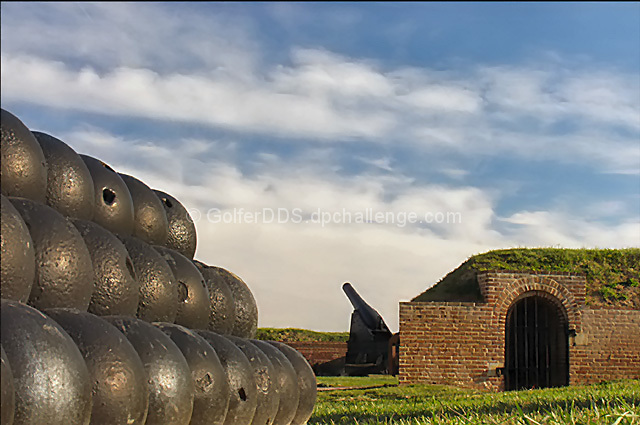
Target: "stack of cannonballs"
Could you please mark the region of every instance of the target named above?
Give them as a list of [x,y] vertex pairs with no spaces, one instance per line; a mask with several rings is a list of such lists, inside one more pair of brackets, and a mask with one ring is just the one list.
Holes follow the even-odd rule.
[[254,297],[242,279],[227,270],[193,260],[196,246],[196,229],[185,208],[171,195],[152,189],[134,177],[118,173],[96,158],[78,154],[61,140],[44,133],[30,131],[16,116],[2,109],[1,210],[1,346],[1,424],[50,425],[101,424],[107,425],[266,424],[303,424],[310,418],[316,401],[316,382],[312,369],[301,354],[283,343],[256,341],[257,309]]

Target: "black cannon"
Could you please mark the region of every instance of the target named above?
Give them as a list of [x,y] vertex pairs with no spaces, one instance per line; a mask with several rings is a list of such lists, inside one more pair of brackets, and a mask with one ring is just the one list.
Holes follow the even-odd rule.
[[382,374],[389,373],[389,341],[392,334],[380,314],[363,300],[349,282],[341,286],[354,308],[351,317],[350,334],[348,342],[345,363],[345,374],[351,376],[362,376],[370,374]]

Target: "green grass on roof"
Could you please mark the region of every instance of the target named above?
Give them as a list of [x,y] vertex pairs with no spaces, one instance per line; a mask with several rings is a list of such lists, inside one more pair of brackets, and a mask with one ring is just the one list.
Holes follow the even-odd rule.
[[585,275],[587,284],[587,304],[597,306],[608,305],[633,308],[640,308],[640,248],[614,249],[575,249],[543,248],[529,249],[519,248],[492,251],[474,256],[446,276],[437,284],[413,299],[413,301],[468,301],[483,302],[475,276],[478,271],[499,270],[523,272],[527,271],[566,272]]

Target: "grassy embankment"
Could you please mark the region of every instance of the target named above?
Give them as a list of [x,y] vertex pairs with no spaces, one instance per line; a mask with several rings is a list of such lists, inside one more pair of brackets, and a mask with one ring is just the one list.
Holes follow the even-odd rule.
[[[483,302],[476,276],[478,271],[495,270],[564,272],[585,274],[587,285],[586,304],[592,307],[609,305],[618,307],[640,309],[640,248],[616,249],[595,249],[520,248],[514,249],[497,250],[473,256],[423,293],[415,297],[412,301],[464,301]],[[292,328],[259,328],[256,339],[288,342],[309,341],[348,341],[349,332],[321,332]]]
[[319,392],[317,404],[309,425],[365,425],[488,424],[640,424],[640,381],[622,381],[582,387],[570,387],[498,393],[491,393],[443,386],[425,385],[396,386],[396,378],[385,376],[361,377],[318,377],[319,387],[388,385],[380,388],[357,390],[335,390]]
[[476,278],[477,271],[495,270],[565,272],[585,274],[587,287],[586,304],[593,307],[612,306],[627,308],[640,308],[640,248],[616,249],[571,249],[549,248],[492,250],[486,253],[473,256],[459,267],[447,275],[436,285],[414,298],[414,301],[482,301]]
[[[320,391],[318,401],[309,425],[382,425],[473,424],[640,424],[640,381],[622,381],[582,387],[571,387],[498,393],[492,393],[435,385],[411,385],[398,387],[396,378],[385,376],[367,377],[318,377],[319,387],[384,386],[379,388]],[[567,272],[585,274],[587,282],[587,304],[594,307],[606,305],[627,308],[640,308],[640,248],[617,250],[577,250],[546,248],[542,249],[516,249],[493,251],[473,257],[442,279],[440,283],[413,300],[420,301],[482,301],[476,277],[477,271],[490,270]],[[276,329],[262,328],[257,338],[290,341],[347,341],[348,333],[329,333],[292,329]]]
[[287,328],[283,329],[279,328],[258,328],[256,338],[260,340],[271,340],[285,342],[301,342],[330,341],[335,341],[346,342],[349,337],[349,332],[322,332],[293,328]]

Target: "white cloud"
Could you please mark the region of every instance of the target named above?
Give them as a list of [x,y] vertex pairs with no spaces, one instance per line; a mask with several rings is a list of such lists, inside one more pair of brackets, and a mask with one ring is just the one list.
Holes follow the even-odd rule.
[[385,98],[394,94],[395,87],[388,77],[376,69],[375,65],[358,61],[354,61],[327,51],[315,49],[294,49],[291,53],[293,67],[278,67],[272,75],[275,90],[293,93],[307,94],[311,96],[355,98]]
[[506,67],[488,67],[481,70],[480,75],[487,90],[486,97],[490,104],[500,109],[498,117],[516,119],[522,116],[535,117],[545,124],[557,123],[569,118],[580,119],[580,126],[622,126],[637,132],[640,128],[640,80],[636,75],[598,69],[575,69],[564,67],[560,64],[543,64],[528,68]]
[[346,137],[351,138],[376,137],[380,134],[386,134],[390,125],[389,115],[383,111],[334,110],[325,99],[271,91],[268,87],[246,86],[241,81],[180,74],[162,75],[147,69],[118,68],[103,75],[90,68],[85,68],[77,72],[60,63],[29,57],[2,55],[2,102],[17,100],[61,108],[80,110],[118,116],[130,115],[161,120],[173,120],[195,123],[201,123],[246,131],[272,132],[280,135],[312,137],[324,139]]
[[[196,224],[199,240],[196,257],[207,263],[228,268],[246,280],[256,297],[260,312],[260,326],[297,327],[327,330],[348,330],[351,307],[340,286],[349,280],[367,301],[378,310],[392,329],[397,330],[397,302],[411,299],[474,254],[493,249],[519,246],[620,247],[637,245],[640,235],[640,221],[630,214],[618,224],[606,224],[579,216],[573,217],[563,210],[521,211],[504,218],[496,216],[497,196],[472,186],[451,187],[420,182],[399,173],[341,176],[324,172],[332,157],[297,158],[286,161],[274,154],[261,155],[253,161],[264,161],[256,174],[244,174],[238,164],[245,159],[221,155],[213,159],[197,160],[204,144],[222,147],[221,141],[200,140],[190,151],[192,140],[175,140],[179,151],[188,152],[180,161],[175,161],[175,149],[161,148],[162,144],[122,139],[94,129],[60,135],[78,152],[87,152],[104,160],[117,170],[134,175],[153,187],[172,194],[188,208],[201,212]],[[341,220],[343,208],[353,213],[368,210],[391,213],[396,219],[406,212],[417,213],[459,211],[463,222],[399,225],[398,221],[378,224],[357,224],[353,214],[351,224],[296,222],[278,223],[277,208],[282,208],[292,215],[297,207],[308,213],[317,211],[336,213]],[[273,219],[250,222],[237,215],[232,222],[221,222],[221,212],[232,214],[242,208],[245,213],[262,213],[264,208],[271,208],[276,214]],[[207,220],[206,211],[215,207],[221,210]]]
[[477,92],[452,85],[447,86],[431,85],[408,93],[399,97],[402,101],[406,102],[408,106],[432,112],[447,111],[455,111],[472,113],[478,112],[482,104],[482,100]]
[[453,179],[459,180],[462,179],[470,174],[469,170],[458,168],[444,168],[440,170],[441,173]]
[[2,53],[2,102],[18,101],[116,116],[128,116],[202,124],[229,129],[239,133],[249,132],[305,141],[331,143],[356,140],[377,144],[395,143],[423,150],[447,146],[462,155],[513,155],[523,158],[585,163],[601,171],[628,174],[640,174],[640,146],[637,142],[640,128],[640,87],[632,77],[619,74],[582,71],[576,76],[563,69],[550,70],[478,68],[465,79],[426,69],[383,71],[375,64],[336,55],[326,51],[294,49],[292,66],[278,65],[257,74],[239,76],[214,73],[162,73],[146,68],[120,67],[101,72],[87,66],[76,70],[66,64],[33,56]]
[[[271,56],[251,19],[219,9],[216,14],[202,14],[188,7],[175,7],[169,4],[15,4],[7,3],[2,10],[2,102],[21,102],[104,114],[203,124],[232,130],[316,142],[338,142],[357,140],[380,144],[396,143],[424,150],[447,146],[462,155],[511,155],[565,162],[582,162],[604,172],[640,174],[640,81],[636,76],[583,64],[570,64],[557,59],[520,66],[476,66],[461,70],[397,66],[391,69],[376,61],[339,55],[325,49],[292,45]],[[280,21],[292,13],[300,20],[301,8],[281,5],[267,8]]]
[[568,248],[596,247],[601,248],[616,248],[637,246],[640,241],[640,217],[632,215],[615,225],[609,225],[586,219],[581,216],[573,216],[565,212],[543,211],[521,211],[503,219],[504,221],[518,225],[508,237],[518,241],[520,246],[558,246]]
[[357,159],[366,164],[371,165],[381,170],[392,172],[393,168],[391,165],[391,158],[387,157],[373,159],[369,158],[359,157]]
[[[637,212],[619,206],[618,223],[611,224],[580,212],[581,207],[521,210],[501,218],[496,213],[501,193],[466,184],[451,186],[418,180],[382,150],[397,146],[410,152],[434,153],[434,164],[426,164],[454,177],[468,175],[458,165],[438,163],[437,152],[446,149],[462,157],[498,157],[586,164],[601,172],[640,174],[640,83],[635,75],[557,61],[519,66],[475,66],[462,71],[387,65],[364,58],[343,56],[319,47],[288,46],[276,54],[260,38],[251,22],[227,13],[206,16],[167,4],[2,4],[1,94],[3,106],[17,102],[110,116],[196,124],[229,130],[231,140],[192,139],[139,140],[80,125],[58,136],[79,152],[89,154],[172,195],[189,208],[200,210],[198,259],[228,268],[242,276],[254,291],[261,313],[261,326],[293,326],[329,330],[347,330],[351,308],[339,285],[350,280],[366,300],[378,309],[392,329],[397,329],[397,301],[410,299],[473,254],[491,249],[515,246],[617,247],[637,245],[640,235]],[[214,224],[206,221],[206,211],[213,207],[230,212],[236,207],[251,212],[267,207],[331,212],[371,210],[393,214],[461,212],[461,222],[420,224],[332,224],[323,227],[313,223]],[[236,150],[248,133],[305,147],[286,159],[268,151],[247,158]],[[343,144],[350,142],[383,148],[359,160],[373,167],[357,175],[344,175],[335,160],[344,158]],[[283,19],[298,8],[278,4],[272,11]]]
[[561,94],[575,109],[575,113],[584,116],[586,120],[598,121],[607,123],[624,125],[636,130],[640,129],[640,78],[636,75],[620,76],[607,72],[588,73],[582,73],[568,80],[561,90]]
[[76,65],[85,64],[103,71],[118,67],[159,69],[169,72],[199,69],[239,75],[249,75],[259,63],[261,51],[254,38],[252,24],[238,15],[219,10],[215,13],[202,14],[182,5],[125,2],[112,4],[98,2],[52,3],[3,3],[2,24],[2,52],[34,56],[49,60],[59,60]]

